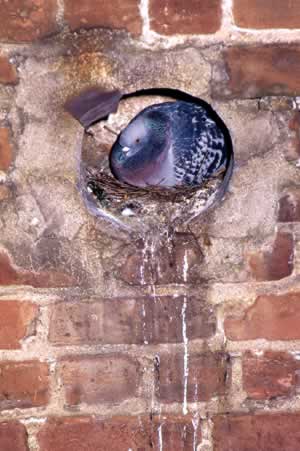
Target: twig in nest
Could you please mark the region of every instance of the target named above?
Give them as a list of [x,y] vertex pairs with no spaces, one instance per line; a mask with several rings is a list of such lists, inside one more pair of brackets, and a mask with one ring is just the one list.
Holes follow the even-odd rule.
[[85,177],[86,181],[86,185],[90,187],[99,200],[109,197],[117,201],[127,201],[130,199],[138,199],[173,202],[179,202],[194,195],[194,193],[200,189],[202,190],[211,186],[211,179],[201,185],[188,187],[177,187],[171,188],[155,186],[137,187],[119,181],[115,178],[95,168],[87,168]]
[[104,125],[103,128],[105,129],[116,136],[118,136],[118,133],[110,127],[106,125]]

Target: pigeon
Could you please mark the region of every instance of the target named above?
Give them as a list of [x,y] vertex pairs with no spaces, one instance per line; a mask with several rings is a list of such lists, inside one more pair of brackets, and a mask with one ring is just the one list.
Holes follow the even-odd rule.
[[118,180],[137,187],[155,186],[170,187],[200,185],[207,180],[223,173],[233,164],[232,153],[220,124],[215,119],[215,113],[200,105],[185,101],[180,100],[155,104],[144,109],[136,116],[131,121],[120,134],[113,146],[110,155],[110,165],[112,173]]
[[[219,189],[218,199],[222,198],[226,191],[233,171],[234,159],[231,140],[227,128],[219,117],[207,103],[199,99],[178,91],[181,100],[154,104],[146,108],[136,115],[119,135],[110,152],[110,166],[112,174],[120,181],[138,187],[158,186],[165,187],[186,187],[200,185],[207,180],[223,175],[222,185]],[[97,121],[108,117],[110,113],[117,111],[120,99],[142,94],[147,94],[147,89],[126,95],[118,90],[108,92],[98,88],[91,88],[65,103],[65,109],[82,124],[85,129]],[[158,90],[150,89],[148,94],[153,94]],[[172,96],[174,90],[164,89]]]

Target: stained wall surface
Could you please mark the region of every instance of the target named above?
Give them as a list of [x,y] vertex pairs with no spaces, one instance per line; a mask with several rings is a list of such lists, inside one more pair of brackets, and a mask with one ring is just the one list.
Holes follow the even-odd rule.
[[[299,393],[300,347],[300,115],[298,108],[300,92],[300,1],[260,0],[0,0],[0,429],[0,451],[130,451],[280,451],[300,450],[300,398]],[[183,90],[210,102],[228,126],[234,143],[236,165],[229,191],[221,205],[177,231],[167,245],[154,248],[89,214],[77,190],[79,153],[83,130],[63,109],[64,101],[92,84],[132,91],[143,88],[166,87]]]

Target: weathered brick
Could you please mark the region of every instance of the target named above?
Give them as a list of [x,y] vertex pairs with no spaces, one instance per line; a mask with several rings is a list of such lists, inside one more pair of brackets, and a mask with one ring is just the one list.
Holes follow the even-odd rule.
[[13,85],[17,83],[18,82],[18,78],[16,69],[14,65],[10,63],[9,59],[5,56],[0,56],[0,83],[7,85],[8,85],[12,84]]
[[27,440],[27,434],[25,426],[17,421],[9,421],[0,423],[0,449],[3,451],[29,451]]
[[0,285],[28,285],[32,286],[36,288],[51,287],[59,287],[70,286],[74,283],[72,277],[67,274],[58,271],[33,272],[16,267],[12,262],[8,254],[4,252],[0,252]]
[[0,129],[0,170],[7,171],[10,166],[12,162],[12,146],[10,140],[10,133],[8,128],[2,127]]
[[167,246],[162,246],[159,250],[153,270],[156,271],[157,284],[180,283],[196,283],[200,281],[199,270],[200,265],[203,263],[204,259],[203,253],[197,240],[192,234],[184,233],[176,233],[169,247]]
[[[99,301],[100,302],[78,302],[74,303],[62,302],[55,304],[51,306],[49,337],[49,341],[57,345],[70,344],[76,345],[77,344],[102,343],[104,336],[103,302]],[[111,330],[112,334],[114,334],[116,330]],[[119,309],[116,310],[115,314],[119,313]],[[124,304],[120,303],[121,309]],[[115,302],[112,303],[116,306]]]
[[10,199],[12,195],[12,191],[11,191],[10,187],[9,187],[5,185],[0,185],[0,202],[6,200]]
[[153,253],[149,247],[137,249],[128,257],[126,263],[121,267],[120,276],[126,283],[137,285],[151,284],[188,283],[201,283],[200,272],[200,266],[203,262],[204,258],[198,242],[193,235],[186,233],[176,233],[171,241],[163,244],[155,249]]
[[286,223],[287,222],[300,222],[300,189],[294,188],[292,187],[287,190],[282,196],[279,201],[278,220],[280,222]]
[[262,251],[255,254],[251,254],[249,258],[249,264],[252,276],[259,281],[269,281],[282,279],[292,274],[294,265],[293,261],[294,257],[294,243],[293,234],[286,232],[278,232],[273,243],[272,250],[270,251]]
[[27,336],[35,333],[35,322],[38,312],[38,307],[30,302],[8,301],[0,300],[0,349],[19,349],[21,346],[20,341]]
[[300,315],[300,293],[289,293],[277,296],[275,295],[259,296],[251,307],[246,310],[243,315],[234,317],[228,316],[225,320],[224,324],[226,336],[232,340],[247,340],[263,338],[269,340],[293,340],[300,339],[300,331],[299,327]]
[[287,126],[290,131],[290,138],[286,144],[284,151],[284,155],[287,161],[296,162],[296,165],[299,160],[300,156],[300,111],[295,111],[292,115],[288,122]]
[[65,18],[72,30],[83,28],[99,28],[124,29],[135,35],[141,34],[142,24],[139,8],[139,2],[136,0],[129,0],[125,2],[121,0],[115,0],[108,2],[104,0],[65,0]]
[[[71,303],[65,302],[52,305],[50,322],[49,339],[52,343],[59,345],[68,344],[88,344],[92,343],[115,344],[170,343],[182,342],[182,313],[184,298],[180,296],[175,298],[169,297],[158,297],[154,299],[150,297],[131,299],[122,298],[118,299],[109,299],[96,302],[81,302]],[[187,297],[185,314],[186,320],[186,331],[188,339],[205,338],[214,335],[216,327],[216,318],[212,309],[201,299],[193,297]]]
[[133,450],[138,451],[147,451],[163,449],[165,451],[194,451],[201,440],[201,434],[200,425],[197,419],[187,415],[185,416],[165,416],[153,417],[151,422],[149,416],[145,417],[141,416],[137,417],[115,417],[103,420],[87,417],[59,418],[50,418],[38,434],[38,440],[41,451],[82,451],[82,442],[86,450],[106,451],[111,448],[115,451]]
[[17,42],[28,42],[36,40],[55,33],[57,30],[56,20],[57,4],[56,0],[0,0],[0,41]]
[[150,0],[150,23],[153,30],[163,35],[184,34],[206,34],[215,33],[220,28],[222,15],[220,0],[191,0],[187,2],[183,0]]
[[[223,55],[224,59],[223,65],[219,63],[222,72],[215,71],[219,80],[213,83],[213,94],[215,97],[246,98],[264,97],[270,95],[284,95],[291,96],[300,94],[300,46],[296,45],[277,45],[231,47],[225,50]],[[227,75],[222,77],[225,71]],[[223,81],[219,81],[221,76]]]
[[201,441],[201,431],[199,418],[197,416],[186,415],[182,416],[160,416],[152,418],[155,426],[152,432],[152,447],[154,450],[175,451],[195,451],[200,443]]
[[49,372],[48,365],[45,363],[37,361],[28,361],[20,362],[4,361],[0,363],[0,409],[25,408],[43,406],[47,404],[49,399]]
[[300,28],[300,5],[298,0],[291,0],[287,2],[283,2],[280,0],[263,0],[265,1],[257,0],[234,0],[233,9],[235,22],[238,26],[246,28],[264,29],[271,28]]
[[98,420],[94,418],[85,417],[71,418],[55,418],[48,420],[46,424],[38,434],[38,439],[41,451],[82,451],[84,443],[84,449],[89,450],[106,451],[109,449],[116,451],[122,451],[130,449],[135,450],[150,450],[150,422],[148,418],[138,417],[117,417],[105,420]]
[[247,393],[248,397],[257,400],[270,399],[281,396],[288,396],[294,393],[297,385],[297,372],[300,368],[300,362],[291,355],[285,352],[267,351],[260,355],[256,355],[249,351],[244,354],[243,361],[243,388]]
[[130,357],[119,354],[114,355],[74,357],[66,358],[60,363],[60,373],[64,386],[66,401],[69,406],[77,405],[83,402],[89,404],[93,404],[101,402],[106,402],[110,403],[123,401],[128,398],[136,396],[140,381],[141,371],[139,363]]
[[[216,318],[213,309],[203,299],[199,298],[186,296],[174,297],[158,297],[154,300],[153,298],[149,298],[146,307],[146,315],[144,319],[147,327],[149,316],[151,319],[149,334],[146,338],[150,343],[171,343],[182,342],[184,338],[184,334],[186,334],[187,339],[191,340],[199,338],[207,338],[215,334],[216,326]],[[183,314],[185,319],[183,324]]]
[[300,425],[300,414],[295,414],[282,413],[278,414],[270,415],[265,414],[259,415],[252,414],[246,415],[224,415],[216,416],[213,421],[214,425],[213,433],[214,451],[250,451],[254,450],[259,451],[298,451],[300,444],[300,437],[299,433]]
[[[174,353],[161,353],[156,361],[156,393],[159,400],[166,403],[177,402],[183,402],[185,395],[185,386],[187,390],[186,397],[187,402],[207,401],[217,395],[221,396],[225,394],[227,385],[228,374],[230,373],[230,369],[227,355],[219,352],[214,353],[208,352],[201,354],[188,354],[186,357],[183,352],[176,352]],[[185,372],[185,359],[187,359],[188,374],[186,379]]]

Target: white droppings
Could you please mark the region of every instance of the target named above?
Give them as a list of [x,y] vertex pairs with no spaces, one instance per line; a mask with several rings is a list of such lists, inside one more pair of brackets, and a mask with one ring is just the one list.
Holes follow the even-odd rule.
[[293,100],[292,105],[294,110],[300,110],[300,97],[295,97]]
[[128,217],[135,216],[135,214],[133,210],[127,207],[123,210],[122,211],[122,216]]
[[[155,251],[157,243],[157,238],[156,240],[152,235],[148,241],[148,248],[150,252],[151,262],[152,264],[156,261],[155,256]],[[152,270],[151,273],[151,285],[152,295],[154,299],[154,302],[156,302],[156,298],[157,298],[155,282],[153,279]]]
[[254,349],[253,354],[259,357],[264,355],[264,350],[255,350]]
[[7,175],[4,171],[0,171],[0,183],[5,183],[7,179]]
[[153,31],[152,31],[150,26],[149,7],[149,0],[141,0],[140,3],[139,7],[141,16],[143,21],[142,36],[145,43],[150,44],[154,42],[157,37],[157,34]]
[[194,402],[197,402],[198,400],[198,383],[195,384],[194,398]]
[[[182,320],[182,333],[184,349],[184,375],[183,373],[184,381],[184,385],[183,408],[183,414],[188,414],[187,401],[188,377],[189,373],[188,360],[188,340],[187,333],[186,316],[187,302],[187,298],[188,297],[184,296],[181,314]],[[186,250],[184,254],[183,269],[183,280],[185,283],[187,282],[189,265],[188,264],[188,256]]]
[[188,413],[187,402],[188,377],[189,376],[188,357],[189,357],[188,352],[188,340],[187,333],[186,320],[187,298],[188,297],[184,296],[181,314],[182,320],[182,331],[184,350],[184,370],[183,374],[184,382],[183,405],[183,414],[185,415]]
[[199,413],[197,412],[194,416],[192,420],[193,428],[193,451],[197,451],[197,438],[199,423]]
[[162,425],[160,425],[158,429],[158,439],[159,447],[159,451],[163,451],[163,438],[162,429]]
[[145,345],[149,344],[148,340],[146,338],[146,313],[144,300],[143,298],[142,308],[143,324],[143,341]]
[[143,301],[142,310],[142,314],[145,319],[146,315],[146,314],[144,302]]
[[188,272],[189,268],[188,259],[187,251],[186,250],[184,254],[183,271],[183,280],[186,284],[188,277]]
[[47,420],[47,418],[30,417],[28,418],[20,419],[20,421],[23,425],[27,426],[28,425],[34,424],[36,425],[41,424],[45,424]]
[[39,223],[39,219],[35,217],[33,219],[32,217],[31,224],[33,226],[37,226]]
[[140,267],[140,277],[141,285],[145,285],[146,284],[145,277],[145,267],[148,261],[147,250],[147,239],[146,241],[145,239],[144,244],[142,251],[142,263]]

